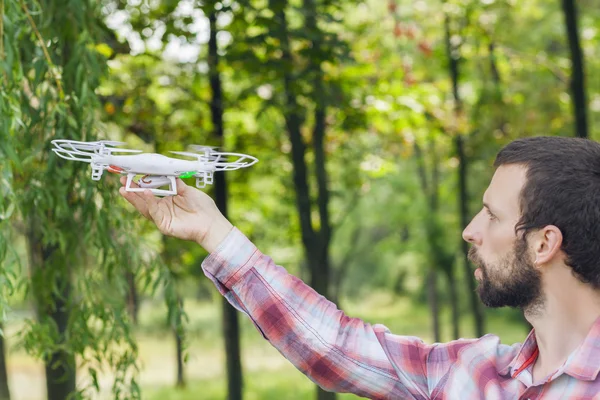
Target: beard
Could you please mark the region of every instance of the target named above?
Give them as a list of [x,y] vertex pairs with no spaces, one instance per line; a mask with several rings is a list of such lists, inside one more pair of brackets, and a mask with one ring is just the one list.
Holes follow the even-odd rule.
[[527,252],[527,239],[516,239],[512,252],[493,265],[485,263],[479,255],[473,246],[469,251],[469,260],[481,270],[482,274],[477,291],[482,302],[488,307],[497,308],[505,306],[530,310],[537,308],[543,304],[542,293],[541,275],[535,268]]

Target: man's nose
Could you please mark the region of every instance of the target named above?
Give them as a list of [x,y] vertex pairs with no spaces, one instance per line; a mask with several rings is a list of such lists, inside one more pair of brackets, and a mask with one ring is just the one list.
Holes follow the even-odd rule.
[[468,226],[463,230],[462,235],[463,240],[464,240],[469,243],[479,245],[481,244],[481,235],[475,224],[475,219],[470,222]]

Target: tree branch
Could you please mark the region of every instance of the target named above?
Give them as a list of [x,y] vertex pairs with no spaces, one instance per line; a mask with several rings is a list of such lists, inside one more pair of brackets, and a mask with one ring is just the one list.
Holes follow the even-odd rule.
[[31,26],[37,37],[41,48],[48,63],[49,67],[51,73],[55,79],[59,93],[60,99],[62,100],[66,97],[61,83],[59,77],[55,73],[56,67],[53,62],[48,52],[43,38],[28,10],[24,1],[25,0],[21,0],[21,6],[25,13],[31,25]]

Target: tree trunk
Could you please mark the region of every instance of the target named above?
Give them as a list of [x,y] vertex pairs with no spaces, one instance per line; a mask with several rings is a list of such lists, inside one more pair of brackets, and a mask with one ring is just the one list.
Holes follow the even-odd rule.
[[[452,317],[451,322],[454,340],[460,338],[460,328],[458,299],[456,289],[456,280],[454,270],[454,257],[442,246],[440,246],[438,237],[439,201],[440,166],[435,140],[432,136],[429,141],[429,153],[432,158],[432,173],[430,199],[430,214],[429,218],[433,219],[432,233],[430,233],[430,242],[432,246],[433,259],[436,260],[434,268],[438,271],[441,270],[445,272],[448,283],[451,312]],[[437,298],[433,301],[432,312],[435,311],[439,326],[439,310],[437,310]],[[440,334],[438,327],[438,337]]]
[[505,105],[502,94],[502,77],[499,69],[497,65],[496,49],[496,45],[493,39],[490,37],[488,45],[488,52],[490,71],[494,87],[494,100],[493,104],[497,107],[502,107],[499,115],[495,116],[497,128],[503,135],[507,135],[507,118],[506,113],[502,111]]
[[296,196],[296,206],[300,221],[301,234],[304,251],[311,273],[311,279],[320,268],[318,264],[322,258],[319,253],[317,239],[311,220],[311,205],[307,173],[307,167],[305,157],[306,147],[301,134],[302,118],[293,87],[293,78],[289,71],[292,64],[292,59],[288,35],[288,30],[285,9],[287,2],[283,3],[277,2],[276,17],[281,26],[278,32],[281,45],[282,54],[281,59],[284,65],[284,71],[283,78],[286,106],[284,117],[291,144],[291,152],[293,168],[293,180]]
[[[8,379],[7,367],[6,363],[5,340],[4,335],[0,335],[0,400],[10,400],[10,395]],[[2,324],[0,324],[0,329],[4,328]]]
[[[461,117],[462,111],[462,101],[460,97],[459,86],[459,60],[458,49],[454,48],[450,40],[451,35],[450,28],[450,17],[446,13],[444,22],[445,26],[445,37],[447,54],[449,65],[449,73],[452,84],[452,91],[454,99],[454,109],[457,120]],[[466,170],[467,166],[467,160],[464,151],[464,139],[461,132],[457,132],[455,138],[455,146],[458,160],[459,160],[458,176],[459,180],[459,215],[463,230],[467,225],[468,217],[468,205],[467,178]],[[475,291],[475,282],[468,258],[468,245],[465,241],[461,241],[461,247],[464,261],[465,275],[465,279],[469,288],[471,309],[474,317],[476,333],[478,337],[483,335],[484,327],[483,315]]]
[[492,79],[499,93],[500,90],[500,85],[502,81],[499,70],[497,66],[496,55],[495,51],[496,47],[494,40],[490,40],[488,46],[490,69],[492,75]]
[[[315,170],[318,192],[317,202],[320,222],[320,229],[316,238],[316,246],[319,262],[313,269],[313,288],[325,297],[329,296],[330,269],[329,250],[331,238],[331,225],[329,213],[329,197],[328,176],[326,166],[326,157],[324,147],[324,143],[326,131],[326,120],[327,104],[323,81],[323,74],[319,60],[310,59],[311,64],[309,68],[314,75],[313,82],[313,90],[315,105],[314,117],[315,121],[312,140],[315,159]],[[304,0],[304,7],[306,11],[306,27],[312,34],[313,38],[317,37],[318,28],[316,22],[317,10],[313,0]],[[313,39],[312,48],[316,51],[320,50],[321,45],[318,41]]]
[[575,0],[562,0],[562,6],[565,20],[566,30],[571,55],[572,71],[570,83],[573,100],[572,104],[575,121],[576,136],[588,138],[587,105],[585,85],[585,77],[584,58],[579,39],[578,21],[577,10]]
[[429,271],[427,278],[427,285],[428,301],[431,312],[432,318],[432,329],[434,337],[434,342],[441,342],[439,311],[438,297],[437,290],[437,272],[434,266]]
[[[178,313],[178,319],[175,326],[173,327],[175,336],[176,344],[177,375],[176,386],[182,388],[186,386],[183,351],[183,338],[179,330],[182,325],[181,317],[181,313]],[[182,297],[178,293],[177,298],[178,308],[183,311],[183,301]]]
[[[223,317],[222,324],[226,355],[228,390],[228,400],[241,400],[243,392],[243,379],[241,361],[239,324],[237,311],[223,297],[222,302],[222,313]],[[224,131],[223,118],[223,100],[221,78],[219,71],[219,57],[217,45],[217,13],[213,3],[208,13],[210,28],[208,63],[212,97],[210,103],[211,115],[215,137],[219,141],[219,146],[223,146]],[[215,203],[224,216],[228,218],[227,201],[228,197],[226,177],[222,172],[214,175],[215,189]]]
[[453,332],[452,339],[460,339],[460,322],[459,317],[460,317],[458,300],[458,296],[456,284],[456,280],[454,277],[454,273],[451,269],[448,275],[449,289],[449,294],[451,307],[451,311]]
[[135,275],[130,271],[126,271],[126,279],[128,287],[127,300],[127,309],[132,319],[133,324],[137,326],[138,322],[139,302],[136,284],[135,283]]
[[[44,245],[42,241],[42,235],[34,219],[30,218],[27,236],[30,261],[34,284],[32,289],[36,300],[37,315],[40,320],[49,318],[56,327],[58,335],[58,345],[64,345],[70,313],[71,284],[67,261],[52,260],[56,255],[57,247]],[[47,355],[44,361],[45,365],[46,383],[48,400],[62,400],[67,399],[69,395],[75,391],[76,385],[76,365],[74,355],[64,350],[58,350]],[[56,271],[49,273],[52,261],[56,266],[63,265],[66,270],[66,274],[60,274]]]
[[[423,153],[417,142],[414,142],[414,148],[420,184],[423,192],[428,201],[429,211],[425,222],[429,244],[432,245],[432,235],[430,231],[432,228],[432,223],[431,219],[435,218],[434,213],[434,207],[437,207],[437,187],[432,183],[431,188],[428,182],[428,177],[425,165],[425,161]],[[437,281],[438,265],[436,265],[437,257],[429,257],[431,265],[426,278],[426,287],[428,303],[432,320],[432,330],[435,342],[441,342],[440,330],[438,297],[437,288]],[[435,172],[433,179],[436,179]]]
[[[63,400],[75,391],[76,383],[75,358],[73,355],[65,351],[60,350],[51,354],[46,362],[45,368],[46,372],[48,400]],[[70,282],[57,283],[60,288],[58,294],[53,294],[52,299],[56,309],[47,314],[56,324],[61,342],[65,340],[65,336],[70,312],[67,299],[69,298],[71,289]]]
[[[301,134],[302,119],[293,86],[293,79],[289,71],[292,64],[292,57],[289,42],[287,20],[285,12],[286,2],[279,2],[276,8],[276,17],[280,24],[279,35],[282,53],[281,59],[284,65],[284,73],[283,77],[286,100],[285,120],[292,147],[293,178],[296,195],[296,203],[300,221],[303,245],[311,274],[310,285],[321,295],[328,297],[330,276],[329,246],[331,238],[331,228],[328,209],[329,201],[329,195],[324,147],[326,107],[325,96],[323,89],[322,72],[320,64],[311,59],[312,64],[309,68],[310,72],[314,74],[313,85],[315,100],[315,124],[313,132],[313,145],[318,192],[318,206],[320,222],[320,230],[315,232],[311,219],[311,205],[305,156],[306,147]],[[305,0],[304,4],[306,12],[306,28],[316,37],[316,8],[312,0]],[[331,400],[336,398],[336,394],[317,387],[317,400]],[[313,48],[318,48],[320,43],[313,41]]]
[[357,226],[353,231],[349,242],[352,246],[345,254],[342,260],[338,263],[337,267],[331,271],[335,271],[332,277],[329,289],[330,300],[338,305],[340,309],[340,300],[342,288],[342,279],[346,274],[352,259],[361,251],[358,244],[359,244],[360,236],[363,232],[363,228]]
[[[481,305],[476,293],[476,286],[473,272],[468,257],[468,243],[462,239],[461,244],[464,271],[464,275],[469,292],[469,299],[475,327],[475,333],[477,337],[483,336],[485,330],[484,323],[485,323]],[[466,228],[468,221],[468,202],[467,179],[467,169],[468,161],[464,152],[462,136],[458,135],[455,139],[456,154],[459,161],[459,166],[458,170],[459,178],[459,206],[460,220],[462,229]]]
[[[315,157],[315,168],[317,180],[318,192],[317,200],[320,219],[320,227],[315,245],[315,249],[318,256],[318,263],[312,267],[311,286],[324,296],[329,298],[330,274],[330,257],[329,250],[331,238],[331,227],[328,208],[329,202],[329,194],[324,147],[326,106],[319,100],[315,112],[315,118],[316,122],[313,132],[313,146]],[[318,79],[322,79],[320,73]]]
[[223,303],[223,332],[225,341],[225,345],[227,368],[228,395],[227,399],[231,400],[242,399],[243,391],[243,379],[241,363],[240,338],[239,330],[238,313],[224,298]]
[[285,122],[291,144],[291,152],[293,168],[293,182],[296,194],[296,205],[300,221],[301,235],[307,261],[311,263],[314,256],[309,251],[314,248],[315,235],[311,221],[311,204],[307,179],[307,170],[305,158],[306,147],[301,136],[301,125],[303,119],[297,103],[293,88],[293,78],[289,71],[293,63],[289,42],[287,22],[285,11],[286,1],[271,0],[271,8],[276,10],[276,18],[280,25],[278,35],[280,40],[282,53],[281,60],[285,70],[283,77],[285,100]]

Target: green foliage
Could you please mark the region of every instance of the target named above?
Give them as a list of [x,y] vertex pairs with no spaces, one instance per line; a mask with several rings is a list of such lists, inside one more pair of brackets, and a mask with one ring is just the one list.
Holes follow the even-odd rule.
[[[98,2],[80,1],[63,2],[48,0],[4,2],[1,7],[3,14],[1,73],[3,77],[1,89],[1,181],[2,239],[0,243],[1,257],[7,252],[6,238],[12,226],[27,237],[31,279],[24,282],[35,301],[38,314],[37,320],[29,320],[19,335],[21,344],[29,354],[43,360],[58,352],[77,358],[79,371],[88,371],[90,384],[78,387],[74,397],[87,397],[99,389],[97,376],[108,367],[114,372],[113,392],[114,398],[140,398],[137,382],[137,346],[131,332],[130,321],[124,304],[127,290],[124,274],[129,271],[149,278],[156,287],[166,282],[144,244],[138,244],[132,219],[124,209],[118,195],[118,181],[109,177],[98,183],[91,181],[89,165],[61,160],[50,151],[52,139],[96,140],[102,136],[97,115],[100,104],[95,90],[106,73],[106,58],[102,53],[103,30]],[[2,263],[2,304],[16,281],[15,270],[19,265],[12,260]],[[64,308],[68,316],[63,327],[53,315]]]

